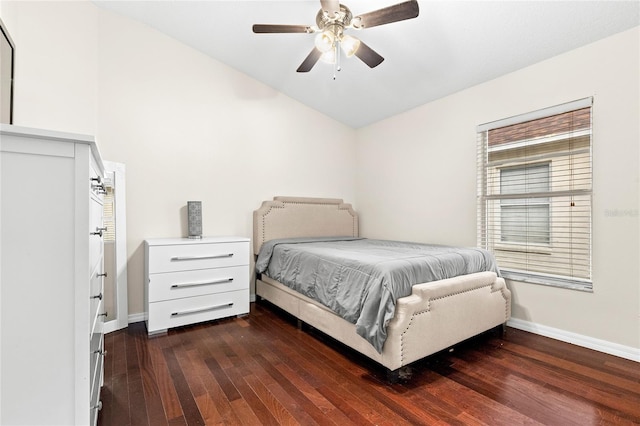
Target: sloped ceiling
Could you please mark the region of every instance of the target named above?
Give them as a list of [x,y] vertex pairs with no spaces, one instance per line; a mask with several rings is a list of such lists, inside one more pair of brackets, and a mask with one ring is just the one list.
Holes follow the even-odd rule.
[[[257,1],[128,1],[93,1],[99,6],[142,22],[188,45],[353,128],[359,128],[426,103],[636,26],[640,25],[640,1],[419,1],[420,13],[417,18],[349,33],[359,38],[385,58],[378,67],[371,69],[355,57],[342,60],[342,69],[333,80],[334,66],[320,62],[308,73],[296,73],[297,68],[313,47],[313,34],[254,34],[251,30],[253,23],[313,25],[320,6],[319,0]],[[392,0],[343,0],[355,16],[400,2]]]

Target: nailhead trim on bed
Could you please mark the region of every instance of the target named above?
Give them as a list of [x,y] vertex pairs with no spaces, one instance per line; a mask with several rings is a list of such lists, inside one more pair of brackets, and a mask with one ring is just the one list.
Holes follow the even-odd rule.
[[[422,311],[413,313],[409,322],[409,323],[401,335],[401,339],[400,348],[401,346],[400,355],[401,363],[404,367],[404,362],[405,358],[404,356],[405,342],[404,338],[409,329],[412,325],[414,317],[423,314],[430,312],[430,308]],[[462,294],[470,292],[475,291],[488,287],[492,287],[494,283],[454,293],[448,294],[448,295],[428,300],[430,302],[435,301]],[[506,303],[508,301],[503,292],[501,288],[490,292],[494,293],[499,290]],[[505,303],[505,318],[506,318],[508,309],[507,305]]]

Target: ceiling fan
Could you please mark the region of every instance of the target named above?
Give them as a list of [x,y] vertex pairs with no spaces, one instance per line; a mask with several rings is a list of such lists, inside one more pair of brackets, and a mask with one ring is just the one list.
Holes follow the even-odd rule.
[[418,17],[419,11],[417,0],[410,0],[360,15],[354,17],[348,7],[339,3],[339,0],[320,0],[321,8],[317,13],[315,26],[276,24],[253,24],[253,33],[316,33],[315,46],[298,68],[296,72],[309,72],[319,60],[333,64],[340,70],[339,59],[342,50],[348,58],[354,55],[371,68],[378,66],[385,59],[359,39],[345,33],[345,30],[352,29],[359,30]]

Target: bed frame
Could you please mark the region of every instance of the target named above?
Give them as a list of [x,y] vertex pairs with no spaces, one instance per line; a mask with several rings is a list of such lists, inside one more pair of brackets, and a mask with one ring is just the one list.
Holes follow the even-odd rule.
[[[395,316],[387,327],[388,334],[382,353],[378,353],[370,343],[356,333],[355,326],[335,314],[324,306],[264,275],[258,276],[256,282],[256,295],[274,304],[302,321],[361,353],[387,368],[388,377],[392,380],[399,376],[401,368],[415,361],[452,346],[462,341],[493,328],[503,326],[510,317],[511,307],[511,293],[507,288],[504,280],[492,272],[482,272],[434,282],[414,285],[412,295],[397,299]],[[273,201],[264,201],[259,209],[254,211],[254,228],[253,235],[254,255],[258,254],[263,243],[272,239],[311,236],[359,236],[358,216],[351,206],[339,199],[284,197],[274,197]]]

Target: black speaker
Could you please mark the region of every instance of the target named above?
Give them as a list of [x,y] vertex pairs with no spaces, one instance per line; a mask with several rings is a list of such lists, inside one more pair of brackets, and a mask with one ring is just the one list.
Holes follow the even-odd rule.
[[200,201],[188,201],[187,205],[188,215],[188,238],[195,239],[202,238],[202,207]]

